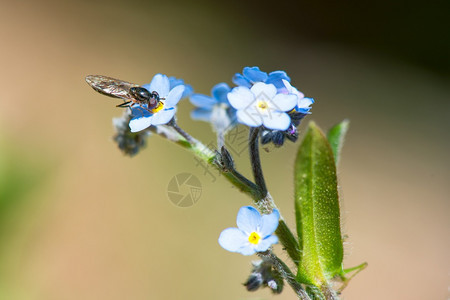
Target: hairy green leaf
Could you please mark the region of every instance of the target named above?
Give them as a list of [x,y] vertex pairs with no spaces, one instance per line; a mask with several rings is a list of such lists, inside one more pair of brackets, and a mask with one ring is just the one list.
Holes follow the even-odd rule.
[[350,123],[348,119],[345,119],[340,123],[331,128],[328,133],[328,140],[332,148],[336,165],[338,165],[339,160],[341,151],[344,141],[344,139],[349,127],[349,123]]
[[298,278],[302,283],[309,284],[319,287],[326,284],[328,280],[342,272],[343,248],[340,226],[340,215],[335,162],[332,149],[327,139],[320,129],[312,121],[298,152],[295,164],[295,202],[298,237],[299,236],[301,257],[298,270]]

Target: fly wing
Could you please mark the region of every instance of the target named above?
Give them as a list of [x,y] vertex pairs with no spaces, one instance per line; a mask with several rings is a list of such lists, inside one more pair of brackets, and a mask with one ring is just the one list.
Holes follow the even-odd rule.
[[85,79],[88,84],[95,90],[100,93],[112,97],[119,98],[123,99],[127,101],[135,101],[134,97],[130,93],[130,87],[138,87],[140,86],[132,83],[117,79],[101,75],[88,75]]

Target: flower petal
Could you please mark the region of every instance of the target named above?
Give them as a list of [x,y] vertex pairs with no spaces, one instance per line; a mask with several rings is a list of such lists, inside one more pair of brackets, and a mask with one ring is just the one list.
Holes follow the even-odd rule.
[[202,121],[209,122],[211,118],[212,110],[200,108],[198,108],[191,111],[191,117],[193,120],[197,120]]
[[170,91],[165,100],[164,104],[165,108],[171,108],[176,106],[176,105],[180,100],[183,94],[185,88],[184,85],[179,85],[170,90]]
[[140,117],[134,118],[130,120],[129,125],[131,132],[138,132],[147,128],[151,125],[152,125],[152,120],[153,116],[149,116],[145,117]]
[[236,73],[233,77],[232,79],[233,83],[237,85],[237,86],[241,86],[249,88],[253,85],[249,82],[249,80],[245,78],[242,74],[238,73]]
[[188,97],[193,93],[193,89],[191,85],[187,84],[184,84],[185,89],[184,90],[183,95],[182,93],[182,98],[184,98]]
[[212,109],[210,108],[214,107],[212,106],[218,102],[214,99],[212,97],[201,94],[194,94],[190,96],[190,102],[194,105],[201,108],[208,109]]
[[291,119],[287,113],[283,112],[278,112],[274,111],[267,115],[262,115],[262,121],[264,126],[269,129],[284,130],[288,129],[288,128],[291,123]]
[[260,70],[259,67],[255,67],[245,67],[243,70],[243,74],[251,83],[262,82],[266,81],[268,77],[267,73]]
[[265,82],[265,83],[270,84],[274,84],[277,89],[283,88],[285,87],[283,81],[283,79],[289,82],[290,82],[290,79],[286,72],[282,71],[274,71],[270,73],[269,74],[268,78]]
[[164,109],[158,112],[153,115],[152,125],[159,125],[166,124],[174,117],[176,110],[175,108],[172,108],[168,109]]
[[230,93],[227,94],[228,99],[231,105],[232,106],[236,109],[242,109],[248,107],[253,102],[255,98],[253,93],[246,87],[239,86],[232,89]]
[[278,210],[275,209],[271,214],[266,214],[262,215],[261,220],[260,228],[259,230],[262,236],[262,238],[265,238],[273,234],[278,226],[279,222],[279,214]]
[[222,103],[228,103],[227,94],[230,92],[231,88],[225,83],[219,83],[214,86],[211,93],[213,97],[213,98]]
[[289,111],[293,109],[298,103],[298,98],[296,95],[292,94],[277,94],[269,103],[270,106],[272,105],[276,107],[270,107],[275,110],[280,111]]
[[237,118],[239,122],[248,126],[255,127],[261,126],[263,122],[262,119],[261,115],[256,110],[252,108],[247,108],[249,109],[242,110],[238,110],[236,114]]
[[256,249],[255,245],[248,243],[244,245],[237,251],[236,252],[240,253],[240,254],[248,256],[248,255],[252,255],[256,253]]
[[170,82],[167,76],[162,74],[156,74],[153,78],[148,89],[151,92],[155,91],[158,92],[159,96],[163,98],[164,98],[169,94],[170,88]]
[[228,228],[224,230],[223,230],[220,235],[218,241],[221,247],[223,247],[225,250],[233,252],[237,252],[237,251],[248,243],[248,236],[245,235],[242,231],[237,228]]
[[266,84],[262,82],[258,82],[252,86],[251,91],[255,96],[255,98],[264,100],[266,101],[271,99],[276,95],[277,91],[276,87],[272,84]]
[[285,80],[282,80],[285,86],[285,90],[287,91],[283,91],[283,89],[280,89],[279,92],[284,93],[293,94],[297,95],[299,99],[304,97],[304,94],[302,92],[298,91],[298,89],[292,86],[289,81]]
[[186,88],[185,89],[182,95],[182,98],[185,98],[189,96],[193,93],[193,89],[191,85],[187,84],[185,84],[183,79],[179,78],[179,79],[173,76],[171,76],[170,78],[169,76],[170,88],[171,89],[172,89],[177,86],[182,85]]
[[308,111],[312,108],[308,107],[314,103],[314,99],[312,98],[302,98],[298,100],[297,109],[308,109]]
[[250,206],[246,206],[241,208],[240,209],[237,216],[237,221],[236,221],[238,228],[247,234],[247,238],[253,232],[257,231],[258,228],[261,221],[261,216],[259,212],[254,207]]
[[278,238],[276,235],[272,235],[268,237],[261,240],[256,247],[255,251],[256,250],[258,252],[263,252],[269,249],[272,244],[274,244],[278,243]]

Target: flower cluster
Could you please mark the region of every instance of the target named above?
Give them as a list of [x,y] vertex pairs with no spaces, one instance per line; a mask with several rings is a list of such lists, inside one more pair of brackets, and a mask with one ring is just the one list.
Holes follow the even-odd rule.
[[[128,100],[132,100],[119,106],[129,105],[130,111],[129,127],[131,132],[140,132],[151,126],[168,125],[175,117],[178,102],[183,98],[189,97],[190,101],[197,108],[190,113],[192,119],[211,123],[214,130],[220,137],[223,143],[224,136],[237,122],[252,127],[260,127],[261,144],[266,144],[271,142],[277,146],[283,145],[285,138],[294,142],[298,139],[298,132],[297,128],[304,117],[309,113],[314,100],[307,97],[290,84],[291,79],[284,71],[264,72],[257,67],[245,67],[242,73],[236,73],[231,81],[238,86],[232,88],[226,83],[220,83],[214,86],[211,91],[211,96],[195,93],[190,85],[185,84],[183,80],[161,74],[156,74],[150,83],[141,86],[142,93],[141,98],[137,99],[133,96],[127,96],[128,90],[118,90],[116,80],[105,76],[88,76],[86,81],[98,91]],[[119,141],[123,148],[124,143]],[[106,80],[107,84],[101,84]]]
[[[192,87],[180,79],[157,73],[149,84],[139,85],[101,75],[90,75],[86,77],[87,83],[100,93],[124,100],[118,107],[126,108],[123,116],[113,120],[116,131],[114,139],[121,151],[127,155],[132,156],[145,146],[146,138],[151,132],[179,145],[192,152],[204,163],[215,168],[235,186],[252,198],[259,210],[251,206],[244,206],[239,209],[236,220],[237,227],[224,229],[218,238],[219,245],[226,250],[248,256],[257,254],[261,261],[254,263],[250,276],[244,284],[249,292],[266,286],[275,294],[282,293],[284,282],[289,284],[300,299],[324,299],[321,289],[330,285],[322,279],[340,278],[345,279],[342,266],[342,239],[339,226],[339,213],[336,177],[333,171],[317,178],[317,182],[327,182],[324,189],[335,199],[321,209],[316,221],[332,218],[337,226],[324,234],[316,241],[337,246],[327,259],[328,248],[319,255],[309,255],[310,249],[302,244],[302,240],[314,240],[317,232],[313,230],[300,231],[302,238],[298,241],[282,219],[265,181],[259,153],[259,140],[263,144],[271,143],[281,147],[286,139],[295,142],[299,136],[298,127],[302,119],[309,114],[314,100],[307,97],[291,84],[291,79],[284,71],[264,72],[257,67],[245,67],[241,73],[237,73],[232,77],[233,88],[223,81],[212,87],[210,95],[194,93]],[[319,146],[303,143],[299,152],[296,165],[296,181],[316,173],[313,169],[303,167],[311,165],[318,169],[327,168],[334,171],[336,152],[315,125],[311,125],[306,139],[317,136]],[[195,108],[191,113],[191,119],[210,123],[217,137],[217,148],[211,149],[189,134],[179,126],[176,119],[177,105],[182,98],[188,98]],[[238,171],[229,149],[233,150],[227,142],[232,138],[226,135],[237,123],[250,127],[247,143],[239,141],[248,147],[252,176],[251,180]],[[309,185],[305,192],[296,190],[296,207],[297,224],[303,229],[315,226],[316,216],[304,209],[314,201],[302,195],[321,193],[322,187],[314,189]],[[272,250],[272,246],[280,242],[293,262],[301,261],[297,276]],[[303,270],[321,264],[323,261],[334,261],[331,265],[317,273]],[[311,163],[308,151],[321,152],[318,159]],[[190,192],[198,192],[198,187],[191,187]],[[305,290],[305,286],[318,288]],[[329,212],[338,207],[333,215]],[[303,239],[311,233],[312,237]]]
[[[254,127],[264,125],[261,131],[261,143],[266,144],[271,142],[277,146],[282,146],[286,138],[294,143],[298,137],[298,132],[297,128],[303,118],[310,113],[311,106],[315,101],[311,98],[306,98],[303,94],[290,84],[290,79],[284,71],[276,71],[268,74],[262,71],[257,67],[245,67],[242,74],[236,73],[232,81],[239,86],[232,91],[236,94],[230,94],[228,98],[234,99],[237,106],[243,108],[238,115],[239,122]],[[242,104],[247,102],[247,107]],[[252,92],[248,94],[248,88]]]

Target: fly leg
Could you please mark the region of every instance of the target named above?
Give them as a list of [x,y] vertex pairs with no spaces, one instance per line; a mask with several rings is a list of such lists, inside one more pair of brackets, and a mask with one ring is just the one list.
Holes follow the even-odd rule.
[[115,106],[117,107],[130,107],[129,103],[133,102],[132,101],[128,101],[121,104]]

